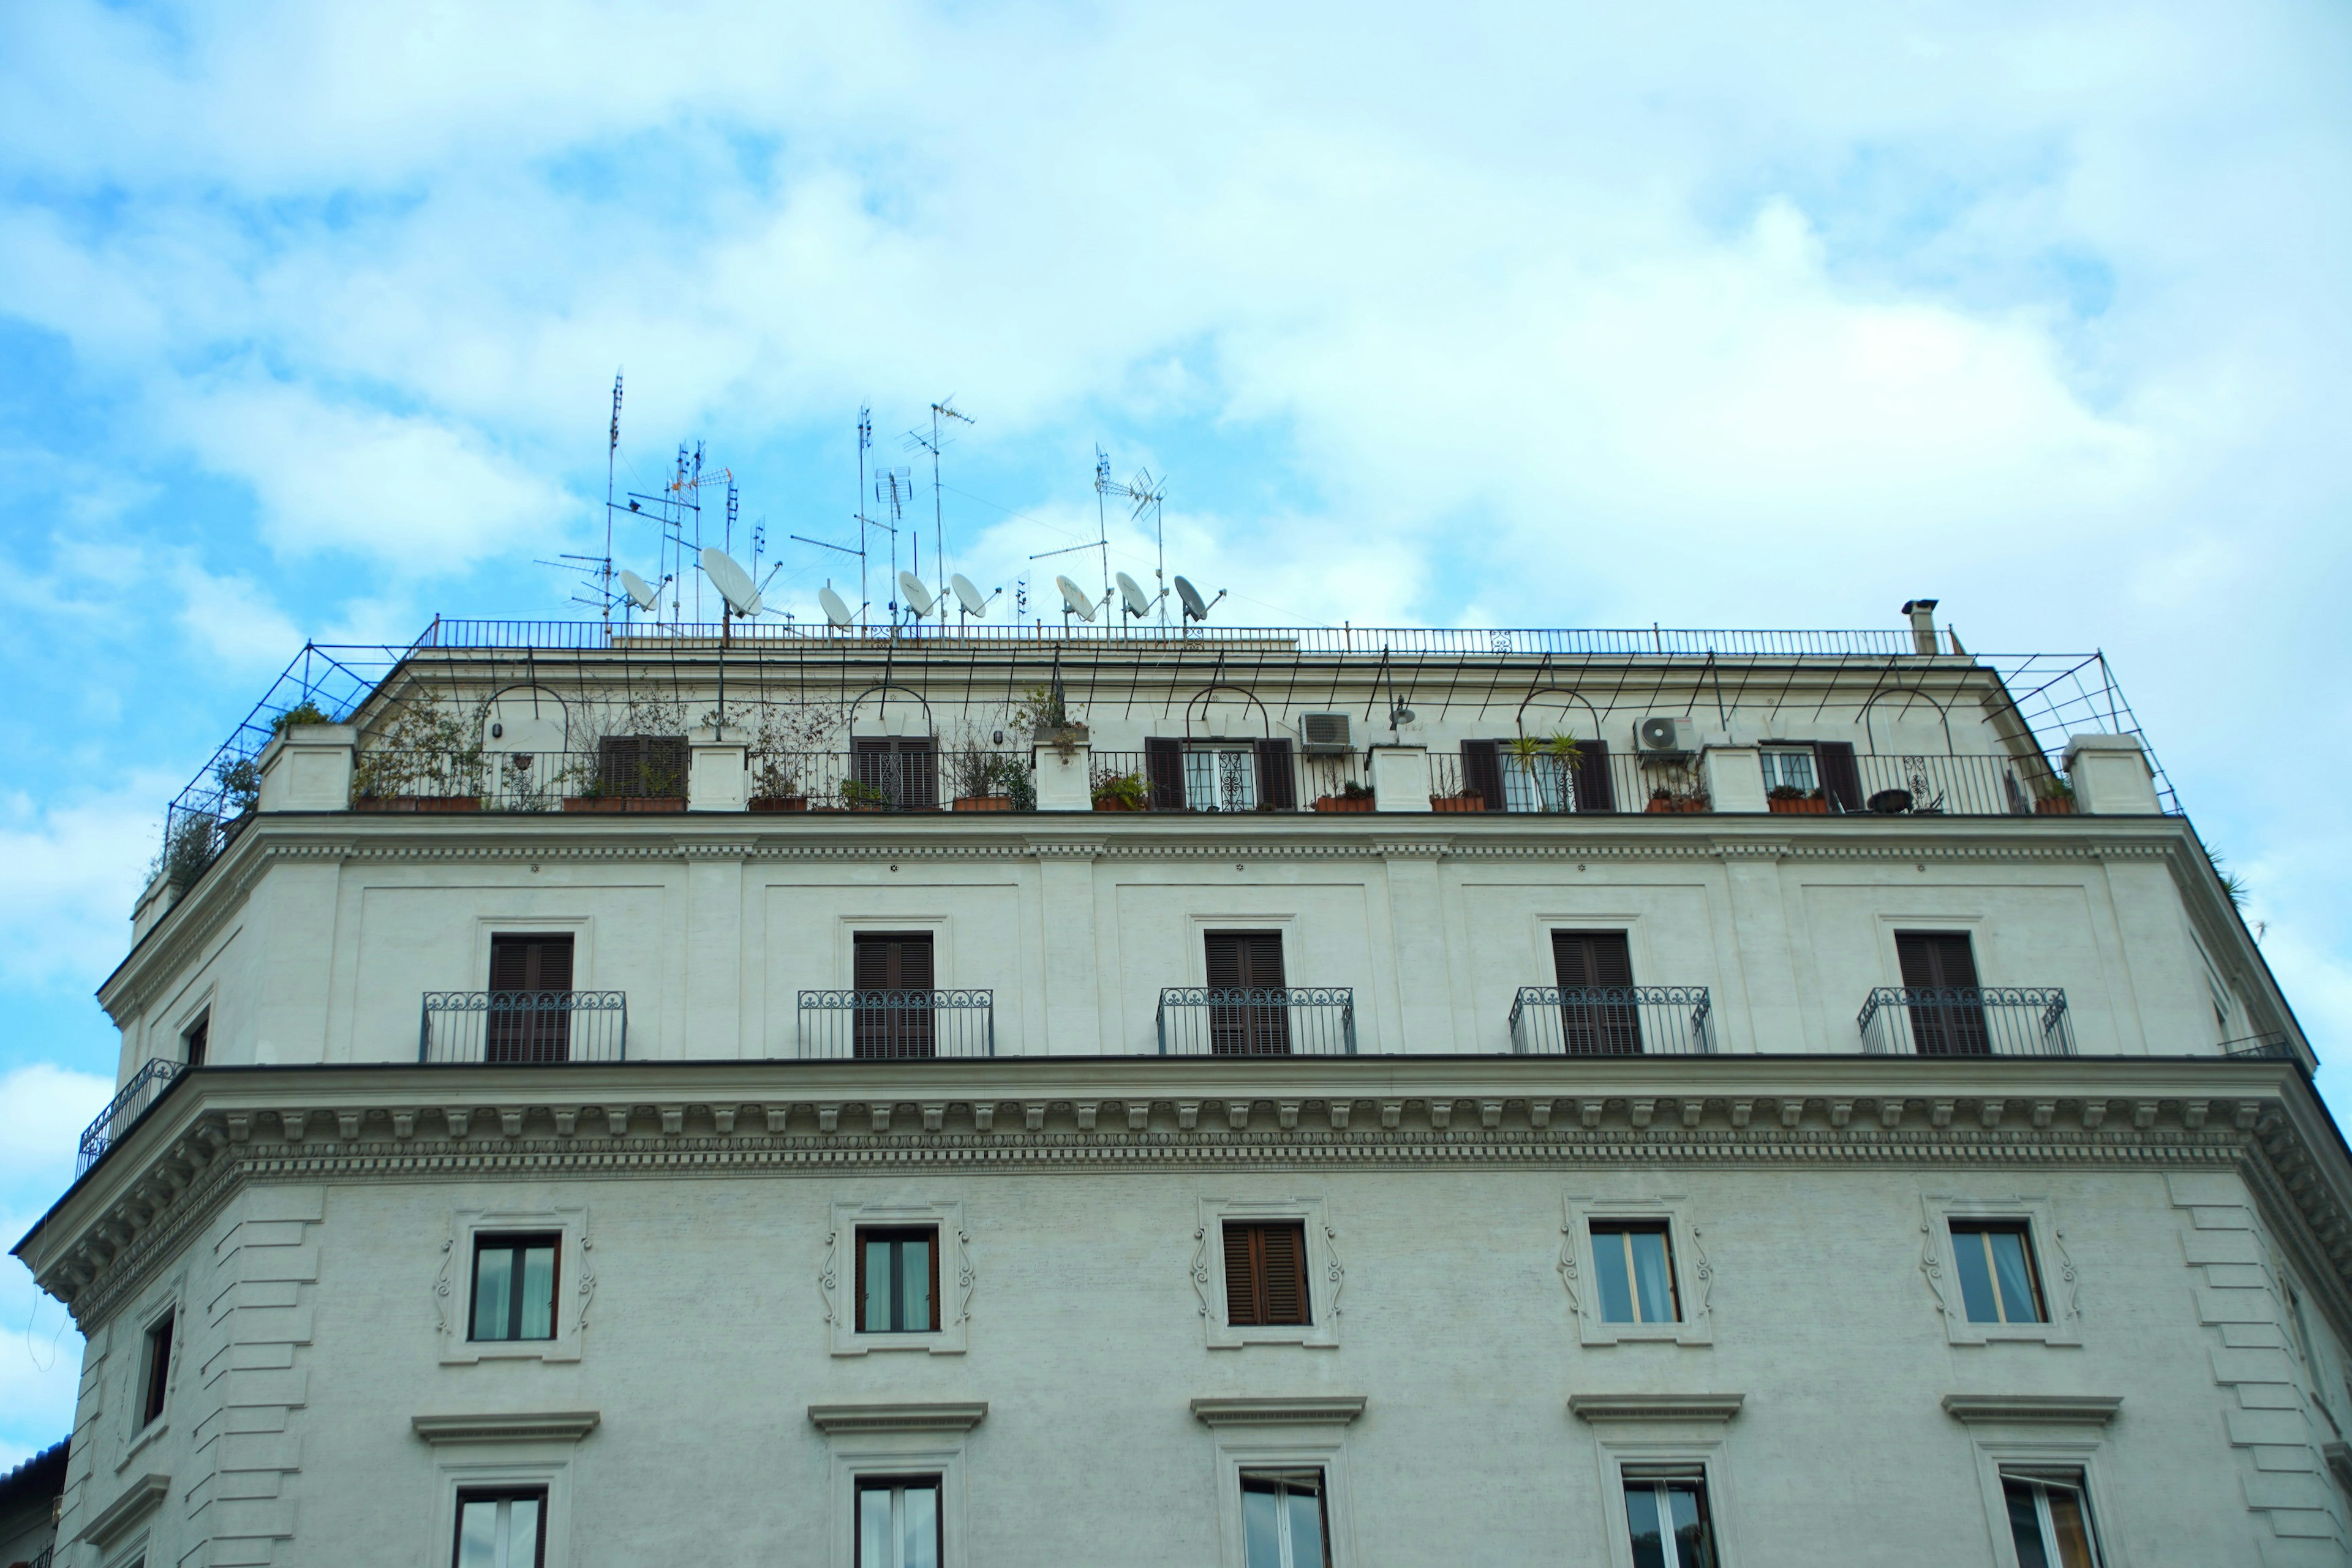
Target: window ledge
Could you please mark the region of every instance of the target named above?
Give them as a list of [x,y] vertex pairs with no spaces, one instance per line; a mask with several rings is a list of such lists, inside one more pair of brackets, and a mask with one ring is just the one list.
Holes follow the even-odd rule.
[[95,1545],[103,1552],[146,1519],[167,1496],[171,1485],[168,1476],[150,1472],[132,1483],[86,1526],[75,1540]]
[[1253,1397],[1193,1398],[1189,1405],[1195,1417],[1211,1427],[1282,1425],[1347,1425],[1360,1415],[1367,1403],[1364,1396],[1260,1396]]
[[169,1416],[167,1413],[157,1416],[139,1430],[115,1466],[118,1475],[127,1468],[142,1452],[165,1435],[170,1429]]
[[914,1403],[812,1405],[807,1408],[810,1420],[828,1436],[854,1434],[931,1432],[966,1434],[984,1417],[989,1407],[985,1402],[963,1403]]
[[1580,1394],[1570,1396],[1568,1406],[1572,1414],[1585,1421],[1729,1421],[1744,1407],[1744,1394]]
[[412,1427],[428,1444],[478,1442],[580,1441],[601,1422],[599,1411],[502,1414],[457,1414],[414,1416]]
[[2069,1423],[2105,1426],[2114,1418],[2124,1400],[2119,1396],[2032,1394],[1946,1394],[1941,1403],[1947,1413],[1964,1423],[1996,1422]]

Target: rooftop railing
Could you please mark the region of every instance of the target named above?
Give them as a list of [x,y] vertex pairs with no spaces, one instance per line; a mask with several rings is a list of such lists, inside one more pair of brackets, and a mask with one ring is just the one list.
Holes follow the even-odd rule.
[[144,1063],[82,1134],[78,1150],[77,1176],[88,1172],[125,1135],[186,1070],[185,1063],[156,1058]]
[[1508,1018],[1513,1054],[1586,1056],[1658,1055],[1710,1055],[1715,1053],[1709,988],[1640,986],[1570,988],[1528,986],[1519,988]]
[[1872,1055],[1960,1056],[2074,1056],[2075,1049],[2064,992],[2058,988],[1950,987],[1879,987],[1870,993],[1856,1022],[1865,1052]]
[[1159,1052],[1164,1056],[1257,1057],[1305,1055],[1356,1055],[1352,988],[1345,987],[1182,987],[1162,989],[1156,1016]]
[[571,1062],[617,1062],[625,1059],[626,1026],[625,994],[618,991],[489,991],[482,992],[430,992],[424,994],[418,1060],[426,1064],[551,1064]]

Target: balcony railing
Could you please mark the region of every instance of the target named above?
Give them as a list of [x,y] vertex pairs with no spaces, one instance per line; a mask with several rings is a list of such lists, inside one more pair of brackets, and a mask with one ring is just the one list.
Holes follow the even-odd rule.
[[2064,992],[2058,988],[1954,987],[1882,987],[1872,990],[1857,1020],[1866,1054],[1934,1056],[2074,1056],[2075,1051]]
[[1351,987],[1185,987],[1162,989],[1156,1017],[1159,1049],[1162,1056],[1230,1056],[1351,1055],[1357,1054]]
[[1709,988],[1641,986],[1572,988],[1527,986],[1518,990],[1509,1017],[1513,1053],[1523,1055],[1712,1055],[1715,1051]]
[[424,994],[418,1060],[427,1064],[544,1064],[572,1062],[618,1062],[625,1058],[626,1011],[625,992],[513,991],[509,992],[430,992]]
[[130,1131],[186,1069],[184,1062],[159,1058],[147,1061],[84,1131],[78,1149],[77,1176],[89,1171]]
[[940,1058],[987,1058],[994,1055],[992,991],[986,989],[920,990],[804,990],[799,993],[799,1055],[805,1059],[912,1059]]

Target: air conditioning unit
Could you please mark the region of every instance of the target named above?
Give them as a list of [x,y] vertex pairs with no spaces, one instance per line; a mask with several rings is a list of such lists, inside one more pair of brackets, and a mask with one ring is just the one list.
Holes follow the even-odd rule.
[[1639,721],[1635,727],[1636,752],[1643,760],[1671,761],[1687,760],[1697,749],[1697,727],[1692,719],[1680,716],[1651,716]]
[[1299,731],[1303,753],[1307,754],[1345,754],[1353,752],[1349,714],[1342,712],[1307,712],[1300,715]]

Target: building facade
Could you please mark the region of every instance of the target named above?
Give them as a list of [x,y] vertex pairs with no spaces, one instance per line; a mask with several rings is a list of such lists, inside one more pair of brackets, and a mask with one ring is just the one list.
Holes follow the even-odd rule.
[[2011,1567],[2342,1563],[2352,1549],[2352,1162],[2307,1079],[2313,1055],[2102,666],[1970,656],[1919,607],[1894,634],[857,633],[440,625],[341,690],[281,694],[181,804],[105,1004],[122,1029],[121,1098],[90,1131],[83,1176],[16,1250],[89,1336],[58,1557],[79,1568],[282,1563],[574,1568],[673,1558],[871,1568],[1091,1562],[1255,1568],[1549,1561],[1680,1568],[1882,1561]]

